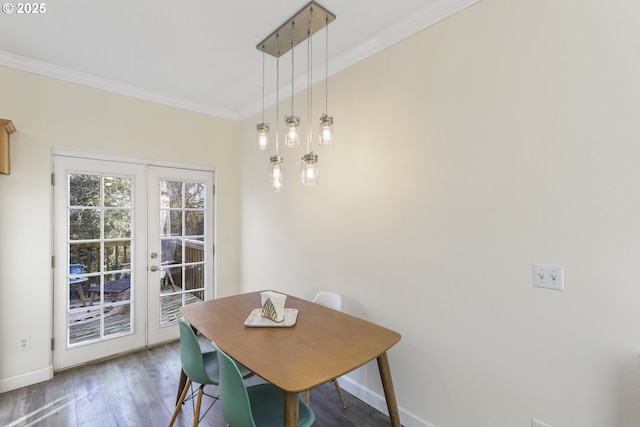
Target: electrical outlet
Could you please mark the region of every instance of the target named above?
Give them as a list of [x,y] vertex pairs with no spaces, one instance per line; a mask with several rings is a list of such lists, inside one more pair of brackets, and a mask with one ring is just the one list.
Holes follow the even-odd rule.
[[534,418],[532,418],[531,421],[531,427],[551,427],[551,426],[538,420]]
[[24,336],[19,339],[19,350],[28,350],[32,347],[31,346],[30,336]]
[[564,289],[563,266],[554,266],[550,265],[534,264],[533,267],[533,286],[546,288],[563,291]]

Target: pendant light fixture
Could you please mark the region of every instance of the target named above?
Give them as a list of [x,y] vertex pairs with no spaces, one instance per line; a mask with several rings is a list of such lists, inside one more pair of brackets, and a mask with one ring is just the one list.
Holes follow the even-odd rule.
[[333,117],[327,114],[328,108],[328,46],[329,44],[328,21],[325,30],[326,41],[325,48],[325,110],[320,119],[319,141],[319,145],[324,146],[332,146],[334,142],[333,139],[334,135],[333,126]]
[[257,131],[257,146],[258,150],[262,151],[266,151],[269,147],[269,130],[270,126],[269,123],[265,123],[264,117],[265,107],[265,58],[264,45],[262,48],[262,62],[263,66],[262,69],[262,122],[256,125]]
[[[276,98],[276,119],[275,154],[270,157],[270,183],[273,191],[281,191],[284,183],[284,160],[279,154],[279,91],[280,83],[279,58],[291,49],[291,115],[284,116],[285,130],[285,146],[292,148],[300,146],[300,117],[294,115],[294,74],[295,70],[293,50],[295,46],[306,40],[308,45],[308,85],[307,89],[308,109],[308,124],[306,153],[301,158],[301,183],[308,185],[314,185],[318,183],[318,156],[310,149],[313,141],[311,120],[312,112],[312,35],[336,19],[335,15],[313,1],[312,1],[255,47],[263,52],[263,112],[262,123],[257,124],[258,136],[258,148],[265,151],[268,147],[268,140],[269,124],[264,122],[264,53],[277,57]],[[333,118],[327,114],[328,92],[327,86],[328,76],[328,65],[325,71],[325,112],[321,118],[321,130],[319,136],[319,145],[331,145],[333,136],[331,126],[333,122]],[[306,31],[299,25],[295,23],[309,23]],[[328,61],[328,45],[325,57]],[[267,140],[259,138],[266,135]],[[326,37],[328,44],[328,31]]]
[[[272,191],[277,192],[282,190],[284,182],[284,163],[283,159],[279,154],[279,124],[277,119],[276,121],[276,132],[275,155],[270,157],[270,182]],[[279,77],[280,73],[279,68],[280,57],[279,52],[279,37],[276,33],[276,48],[278,53],[276,63],[276,117],[279,117]]]
[[[285,123],[287,126],[287,132],[285,138],[285,145],[289,148],[297,148],[300,144],[300,134],[299,130],[300,122],[300,117],[294,115],[294,69],[295,71],[294,62],[295,57],[294,54],[294,39],[292,36],[291,43],[291,115],[284,118]],[[291,24],[291,30],[292,34],[295,34],[295,20]]]
[[312,101],[312,66],[311,68],[312,53],[311,23],[313,19],[313,9],[311,9],[310,14],[309,28],[307,37],[308,53],[308,68],[307,72],[308,80],[307,90],[308,110],[308,118],[307,153],[301,158],[301,182],[306,185],[316,185],[318,182],[318,156],[311,151],[312,133],[311,119]]

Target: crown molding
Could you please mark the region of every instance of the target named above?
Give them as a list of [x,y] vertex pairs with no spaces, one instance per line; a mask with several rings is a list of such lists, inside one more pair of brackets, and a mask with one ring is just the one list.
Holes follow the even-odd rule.
[[160,104],[222,118],[238,121],[239,117],[236,112],[211,106],[177,97],[153,91],[84,73],[74,70],[25,57],[4,51],[0,51],[0,65],[36,74],[98,89]]
[[[235,121],[243,120],[261,111],[262,101],[258,100],[237,111],[220,108],[118,82],[13,54],[5,51],[0,51],[0,65],[102,90],[186,110]],[[448,3],[445,8],[441,3],[433,2],[418,12],[378,33],[373,37],[357,45],[331,60],[327,66],[330,76],[408,37],[482,0],[460,0],[452,5]],[[265,94],[265,100],[270,107],[275,104],[275,90],[273,93]],[[301,90],[306,89],[306,78],[296,79],[295,86]],[[319,71],[314,70],[314,76],[325,75]],[[316,77],[313,84],[325,78]]]
[[[355,46],[329,61],[328,68],[328,74],[333,75],[394,44],[441,21],[470,6],[482,0],[461,0],[452,5],[448,4],[446,8],[437,2],[432,2],[426,7],[406,19],[388,27],[374,36]],[[242,109],[238,113],[240,120],[245,119],[261,111],[262,105],[261,99]],[[322,66],[313,69],[313,75],[315,76],[312,83],[314,84],[324,79],[324,63]],[[275,105],[275,91],[265,95],[265,106]],[[307,85],[306,77],[295,80],[295,87],[305,90]]]

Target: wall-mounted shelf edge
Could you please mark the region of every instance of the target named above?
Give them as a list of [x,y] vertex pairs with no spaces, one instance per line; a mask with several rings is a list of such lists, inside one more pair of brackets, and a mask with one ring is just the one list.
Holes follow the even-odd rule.
[[10,174],[10,134],[14,133],[16,129],[12,121],[10,120],[0,118],[0,174]]

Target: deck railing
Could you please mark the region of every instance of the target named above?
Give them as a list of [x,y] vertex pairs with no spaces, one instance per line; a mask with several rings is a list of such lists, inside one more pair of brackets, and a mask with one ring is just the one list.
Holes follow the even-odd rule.
[[[179,240],[174,249],[173,264],[186,264],[184,271],[184,277],[185,289],[196,289],[204,286],[204,272],[205,250],[203,241],[192,239]],[[89,242],[75,242],[70,244],[69,253],[70,264],[81,264],[85,266],[84,274],[100,273],[101,252],[101,241],[91,241]],[[104,272],[119,272],[129,269],[131,264],[131,240],[114,240],[102,242],[104,246]],[[183,279],[181,269],[172,268],[171,272],[176,286],[182,287]],[[184,244],[184,255],[180,245]]]
[[[85,265],[85,272],[88,273],[101,271],[100,267],[101,257],[101,241],[91,241],[89,242],[77,242],[71,243],[69,248],[70,252],[69,254],[70,264],[81,264]],[[131,264],[131,240],[115,240],[113,241],[104,241],[105,259],[105,271],[121,270],[123,264]]]

